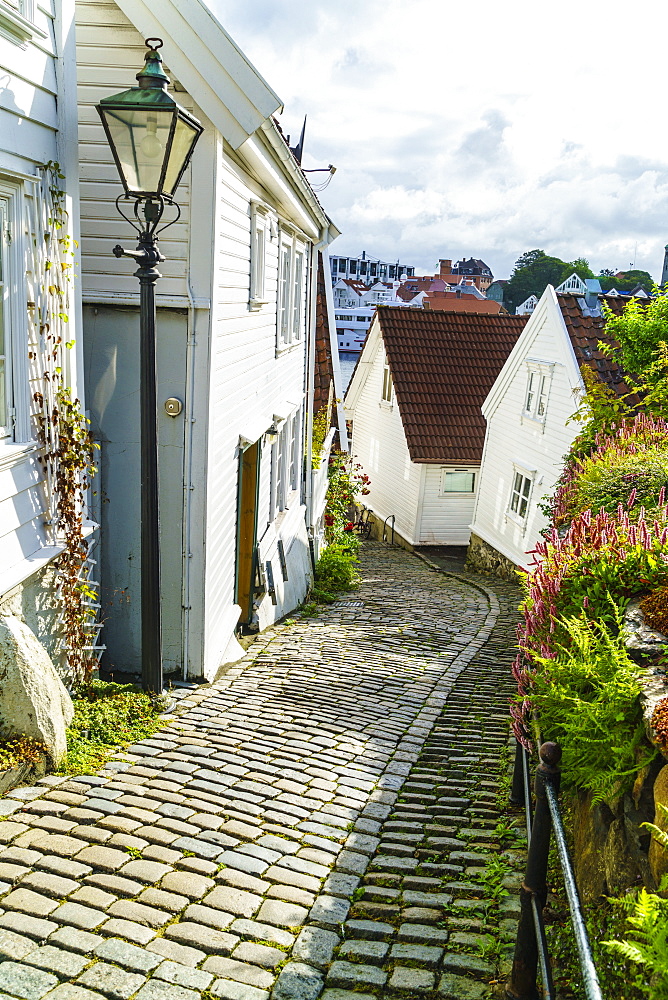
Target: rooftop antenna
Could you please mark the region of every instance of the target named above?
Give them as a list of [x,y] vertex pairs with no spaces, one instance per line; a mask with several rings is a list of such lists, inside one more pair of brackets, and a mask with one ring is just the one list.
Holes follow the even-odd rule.
[[290,148],[298,164],[301,165],[302,161],[306,122],[306,116],[305,116],[299,141],[295,146]]

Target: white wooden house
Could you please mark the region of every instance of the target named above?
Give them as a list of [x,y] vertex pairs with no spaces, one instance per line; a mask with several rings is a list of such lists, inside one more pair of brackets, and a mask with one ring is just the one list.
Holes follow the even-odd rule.
[[[58,667],[62,666],[64,637],[58,626],[59,608],[53,564],[64,548],[54,524],[55,498],[50,477],[39,461],[42,451],[35,417],[39,409],[34,394],[44,393],[46,406],[56,384],[57,367],[74,398],[82,398],[81,373],[80,306],[76,285],[66,279],[76,262],[75,241],[78,236],[78,187],[75,89],[74,4],[68,0],[0,0],[0,315],[0,615],[17,617],[35,633]],[[56,337],[75,342],[69,349],[56,345]]]
[[[479,488],[473,518],[468,561],[473,567],[515,578],[515,568],[529,566],[532,551],[548,521],[540,506],[552,493],[563,466],[564,457],[580,427],[569,419],[576,409],[584,387],[580,368],[584,363],[592,367],[597,376],[616,391],[627,391],[617,367],[598,350],[598,342],[606,339],[598,294],[557,294],[553,286],[548,286],[483,404],[482,411],[487,422]],[[614,298],[607,302],[616,309]]]
[[393,517],[395,532],[409,545],[467,545],[485,431],[480,405],[507,358],[525,324],[525,317],[380,306],[375,317],[343,403],[348,417],[352,422],[352,452],[371,479],[370,495],[364,500],[380,522]]
[[[107,669],[136,672],[139,667],[139,614],[138,287],[131,262],[114,260],[111,248],[120,241],[132,246],[132,231],[117,214],[114,202],[121,188],[94,106],[101,98],[133,85],[145,52],[144,37],[162,37],[164,64],[178,99],[206,128],[176,196],[183,214],[159,244],[166,258],[157,287],[159,434],[164,672],[212,679],[222,662],[238,658],[237,627],[264,628],[296,606],[304,597],[312,575],[309,535],[321,512],[314,510],[312,476],[304,477],[313,377],[317,255],[338,233],[321,208],[272,116],[282,104],[201,0],[159,0],[80,0],[77,4],[81,170],[84,324],[91,416],[101,443],[102,592],[106,619]],[[162,406],[171,397],[182,403],[181,411],[171,416]]]

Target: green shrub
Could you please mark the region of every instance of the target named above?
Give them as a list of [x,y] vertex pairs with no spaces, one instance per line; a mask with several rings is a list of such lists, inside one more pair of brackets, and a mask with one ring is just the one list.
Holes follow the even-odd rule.
[[537,669],[528,699],[537,710],[543,738],[559,742],[563,749],[562,770],[564,784],[590,790],[596,802],[618,795],[632,784],[635,774],[656,756],[657,751],[646,743],[635,665],[629,657],[619,632],[620,620],[617,611],[617,628],[613,631],[603,623],[574,618],[562,619],[561,625],[567,634],[567,642],[553,644],[551,656],[532,655]]
[[355,553],[349,548],[333,544],[323,551],[316,566],[314,596],[322,600],[329,601],[335,599],[336,593],[347,592],[355,588],[359,581],[357,570],[357,559]]
[[636,490],[635,507],[637,511],[641,505],[647,508],[656,508],[662,487],[668,488],[668,448],[655,449],[637,454],[617,454],[611,450],[598,457],[585,460],[574,485],[572,502],[575,511],[580,512],[589,509],[596,511],[602,508],[611,513],[615,512],[619,504],[626,507],[631,491]]

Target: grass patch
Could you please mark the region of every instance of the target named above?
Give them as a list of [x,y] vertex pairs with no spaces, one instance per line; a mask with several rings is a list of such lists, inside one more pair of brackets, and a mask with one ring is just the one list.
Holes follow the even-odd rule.
[[67,731],[68,752],[59,769],[59,773],[72,774],[89,773],[100,769],[116,751],[132,743],[152,735],[166,724],[164,719],[158,714],[148,695],[135,685],[124,685],[108,682],[94,681],[89,690],[74,699],[74,718]]

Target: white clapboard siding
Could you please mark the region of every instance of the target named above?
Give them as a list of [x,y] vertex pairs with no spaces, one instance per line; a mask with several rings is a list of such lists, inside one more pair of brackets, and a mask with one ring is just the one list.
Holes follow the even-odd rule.
[[[229,608],[234,600],[237,512],[238,443],[240,435],[246,436],[250,427],[255,437],[270,426],[275,413],[284,413],[287,404],[300,407],[304,389],[305,339],[276,357],[276,305],[278,257],[278,238],[267,239],[265,261],[265,305],[257,310],[249,310],[251,199],[260,199],[272,209],[271,201],[246,170],[239,155],[232,155],[225,148],[219,166],[217,245],[210,353],[210,418],[208,443],[206,605],[205,670],[209,671],[229,641]],[[264,537],[269,519],[271,447],[262,447],[258,503],[258,537]],[[303,309],[306,303],[307,284],[305,272],[303,284]],[[292,540],[288,537],[284,542],[286,553]]]
[[[531,558],[528,554],[535,546],[547,521],[538,504],[553,491],[563,465],[563,458],[578,430],[578,424],[566,424],[577,405],[569,374],[567,352],[569,348],[557,314],[549,309],[537,328],[534,340],[524,348],[523,357],[495,410],[488,417],[486,439],[480,478],[473,531],[518,565],[527,566]],[[545,423],[523,418],[528,373],[526,357],[554,363],[547,404]],[[515,462],[519,469],[535,470],[528,515],[523,525],[508,515]]]
[[371,479],[370,495],[362,500],[382,519],[395,515],[395,529],[412,545],[416,540],[416,521],[420,489],[421,466],[411,462],[396,397],[390,406],[381,400],[383,382],[384,350],[380,340],[375,355],[355,409],[353,427],[352,453]]
[[420,510],[420,524],[417,541],[422,544],[467,545],[470,537],[470,525],[474,511],[475,493],[466,494],[454,493],[445,495],[442,491],[443,474],[447,470],[467,471],[474,474],[476,483],[478,478],[478,468],[473,466],[448,466],[424,465],[424,474],[422,500]]
[[[38,30],[22,45],[0,34],[0,75],[2,79],[0,90],[0,176],[11,176],[14,171],[32,176],[37,174],[38,167],[58,159],[58,85],[55,61],[54,3],[48,1],[35,3],[34,24]],[[46,505],[43,477],[37,458],[37,449],[26,444],[25,450],[19,450],[8,440],[0,443],[0,579],[3,588],[9,579],[15,585],[31,575],[36,564],[29,560],[41,551],[47,551],[48,541],[44,522]],[[27,247],[36,238],[29,226],[33,185],[27,181],[23,186],[24,210],[24,227],[20,237]],[[27,273],[21,277],[26,283],[25,298],[32,301],[34,276]],[[20,339],[31,331],[16,331],[17,344],[23,352],[27,344]],[[29,383],[30,396],[39,386]]]
[[[138,297],[138,286],[132,261],[116,260],[112,252],[115,244],[133,247],[133,231],[116,212],[115,199],[123,190],[95,105],[103,98],[136,85],[135,76],[142,66],[146,48],[142,36],[114,3],[97,0],[76,0],[81,206],[82,280],[84,297],[90,301],[120,296]],[[182,213],[180,222],[165,232],[160,241],[160,248],[166,259],[160,266],[161,279],[156,288],[157,301],[182,297],[187,303],[187,269],[189,234],[189,177],[187,173],[179,187],[178,200]],[[198,114],[189,95],[180,91],[176,96],[180,104]],[[170,76],[167,57],[164,68]]]

